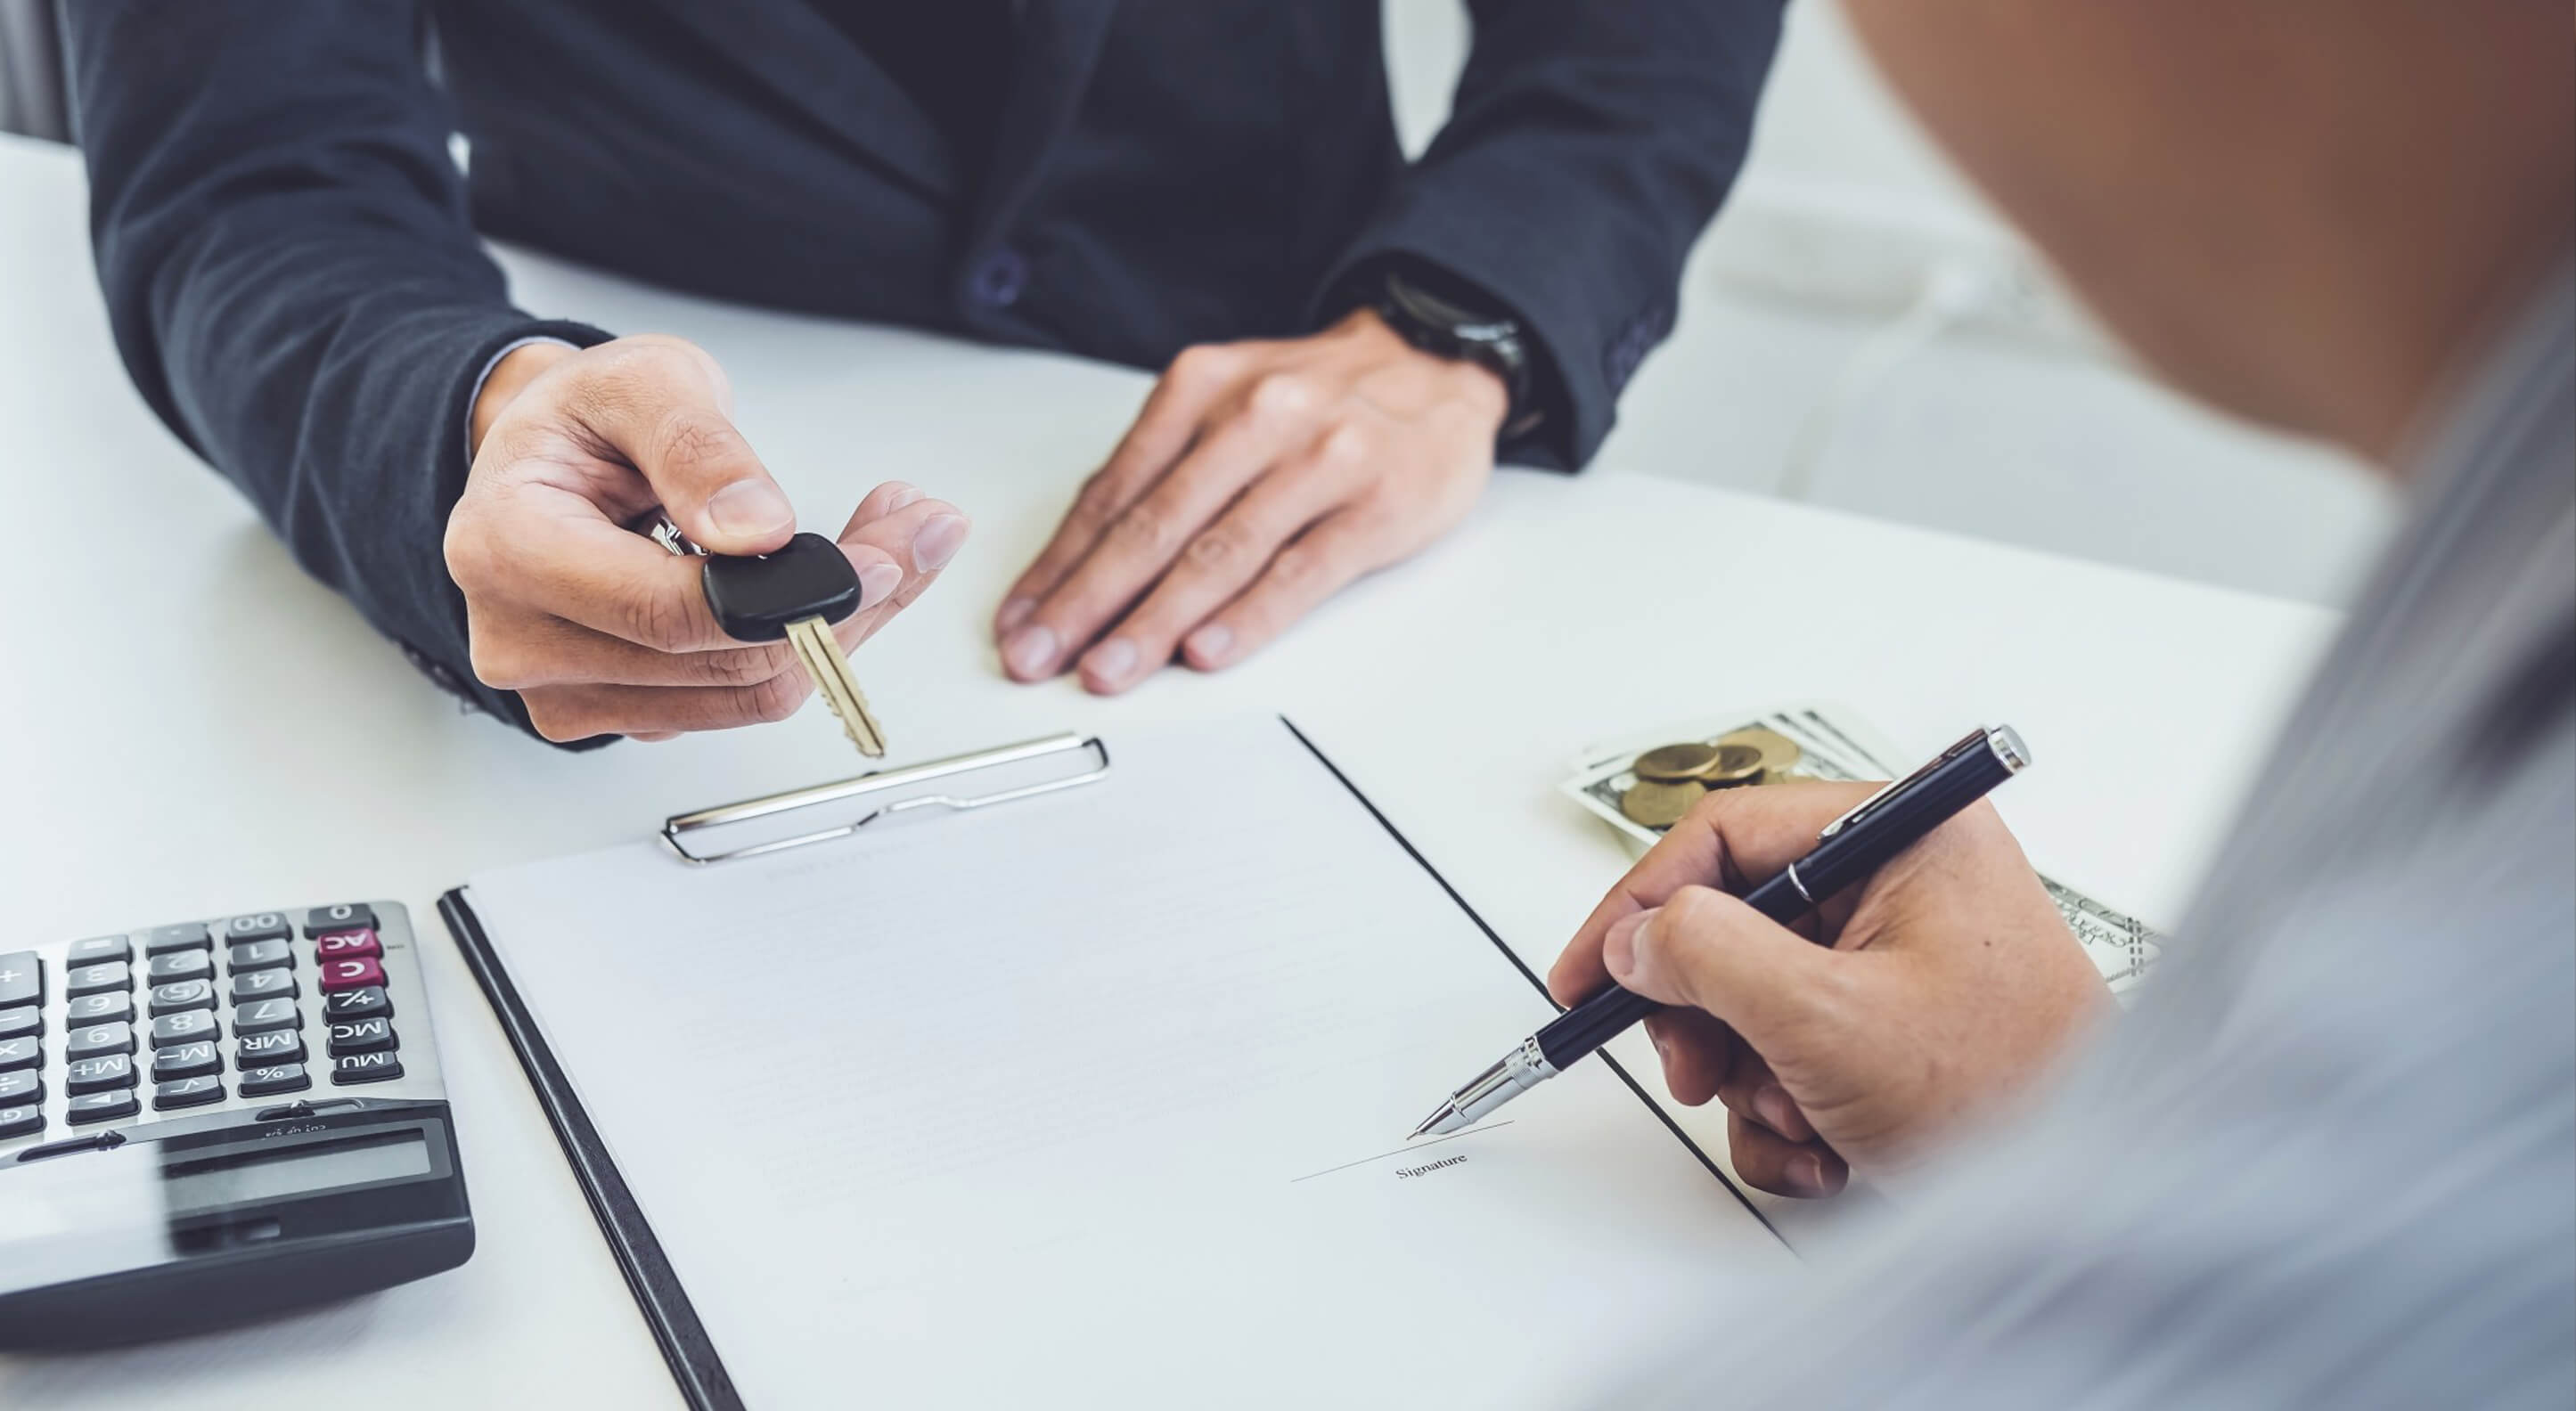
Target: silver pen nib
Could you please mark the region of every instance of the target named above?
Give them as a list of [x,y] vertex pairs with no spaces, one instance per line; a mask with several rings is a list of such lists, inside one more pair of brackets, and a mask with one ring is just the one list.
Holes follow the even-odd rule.
[[1467,1126],[1467,1119],[1460,1114],[1454,1100],[1445,1101],[1408,1136],[1407,1141],[1415,1140],[1427,1135],[1443,1135]]
[[1462,1130],[1556,1073],[1534,1035],[1452,1094],[1407,1140]]

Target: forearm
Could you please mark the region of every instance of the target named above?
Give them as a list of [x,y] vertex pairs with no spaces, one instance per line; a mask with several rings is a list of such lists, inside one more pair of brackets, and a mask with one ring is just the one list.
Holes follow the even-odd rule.
[[[345,593],[373,623],[441,670],[442,685],[468,685],[461,604],[439,558],[440,530],[465,476],[464,422],[475,379],[500,347],[535,332],[595,342],[595,330],[536,321],[515,309],[469,227],[439,105],[413,55],[411,5],[209,1],[183,6],[89,0],[66,11],[100,278],[119,346],[139,390],[175,433],[245,491],[306,569]],[[518,720],[515,702],[500,693],[471,691],[478,703]]]

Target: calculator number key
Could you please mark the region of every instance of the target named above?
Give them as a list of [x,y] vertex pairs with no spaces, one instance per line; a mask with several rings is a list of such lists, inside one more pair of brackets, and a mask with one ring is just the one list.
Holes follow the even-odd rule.
[[282,912],[264,912],[256,914],[236,917],[225,923],[223,934],[228,944],[241,944],[271,939],[285,940],[293,936],[293,930]]
[[267,999],[293,999],[301,993],[293,970],[265,969],[235,974],[230,981],[229,998],[237,1004]]
[[324,996],[323,1011],[325,1018],[334,1021],[390,1016],[394,1012],[384,988],[380,985],[329,993]]
[[311,1080],[304,1067],[297,1062],[244,1069],[240,1076],[239,1091],[242,1096],[249,1097],[304,1090],[311,1086]]
[[401,1078],[403,1071],[398,1054],[390,1050],[354,1054],[336,1059],[331,1078],[335,1085],[351,1085],[386,1081]]
[[206,950],[186,950],[155,956],[146,963],[147,982],[154,985],[211,977],[213,970],[212,954]]
[[151,1017],[160,1017],[194,1009],[211,1009],[214,1005],[214,989],[210,980],[197,979],[154,986],[148,993],[148,1006]]
[[264,940],[231,946],[227,954],[227,968],[230,973],[237,975],[252,971],[292,966],[294,957],[290,943],[284,940]]
[[293,1030],[301,1021],[295,1001],[273,998],[236,1006],[233,1012],[232,1027],[236,1035],[247,1036],[277,1030]]
[[106,992],[120,992],[131,988],[130,966],[123,962],[108,962],[70,969],[65,972],[65,995],[76,998]]
[[72,1030],[68,1033],[65,1051],[66,1058],[74,1060],[106,1054],[128,1055],[135,1051],[136,1039],[130,1023],[119,1021]]
[[324,961],[319,964],[319,986],[325,993],[384,986],[386,977],[379,960],[371,956],[353,959]]
[[156,1051],[196,1041],[210,1041],[218,1037],[218,1022],[211,1010],[191,1010],[160,1017],[151,1021],[149,1030],[151,1047]]
[[395,1048],[399,1041],[388,1019],[379,1017],[365,1020],[332,1023],[329,1027],[329,1053],[335,1057]]
[[309,937],[317,937],[325,933],[377,926],[377,918],[371,907],[363,902],[311,908],[308,912],[304,924],[304,933]]
[[87,1025],[110,1021],[130,1021],[134,1014],[131,994],[121,990],[112,992],[88,994],[66,1002],[64,1019],[67,1026]]

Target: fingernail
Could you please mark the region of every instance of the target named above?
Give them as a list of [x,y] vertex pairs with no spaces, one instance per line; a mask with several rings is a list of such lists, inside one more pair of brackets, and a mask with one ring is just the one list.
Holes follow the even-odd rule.
[[777,486],[763,479],[740,480],[717,491],[707,502],[706,515],[712,526],[724,535],[751,538],[763,537],[794,526],[795,519],[792,507]]
[[874,606],[888,598],[900,585],[904,576],[903,571],[893,563],[882,562],[872,564],[858,573],[861,590],[860,605],[863,609]]
[[1211,666],[1222,664],[1233,643],[1234,635],[1228,627],[1220,623],[1209,623],[1200,627],[1187,638],[1185,647],[1190,656],[1200,664]]
[[1005,645],[1004,657],[1013,674],[1025,678],[1034,678],[1045,674],[1052,667],[1057,649],[1057,639],[1051,630],[1042,626],[1029,626],[1014,634]]
[[1604,937],[1603,952],[1604,963],[1614,979],[1631,988],[1628,982],[1638,971],[1636,951],[1638,939],[1658,910],[1650,908],[1615,922]]
[[905,482],[901,487],[890,499],[886,507],[886,513],[892,513],[924,498],[926,492]]
[[999,633],[1006,636],[1022,622],[1034,610],[1035,600],[1025,598],[1017,598],[1006,601],[997,615],[996,624]]
[[959,515],[941,514],[932,517],[917,531],[912,542],[912,556],[917,571],[926,572],[937,570],[949,561],[963,544],[968,528],[966,520]]
[[1788,1182],[1802,1193],[1811,1196],[1822,1196],[1827,1190],[1820,1158],[1810,1153],[1801,1153],[1791,1157],[1783,1168],[1783,1173]]
[[1138,652],[1133,643],[1121,638],[1112,638],[1095,648],[1084,657],[1083,666],[1085,673],[1105,685],[1122,685],[1136,664]]
[[1787,1135],[1794,1121],[1794,1106],[1783,1088],[1774,1084],[1759,1089],[1754,1098],[1754,1107],[1764,1123],[1775,1131]]

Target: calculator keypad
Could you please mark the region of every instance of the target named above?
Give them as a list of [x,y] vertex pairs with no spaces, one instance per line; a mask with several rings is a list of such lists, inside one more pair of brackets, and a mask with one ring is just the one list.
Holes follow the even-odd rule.
[[135,1094],[129,1089],[85,1093],[71,1097],[66,1104],[66,1114],[70,1123],[79,1125],[133,1116],[139,1109]]
[[43,985],[43,971],[36,953],[29,951],[0,953],[0,1009],[23,1005],[41,1005],[45,996]]
[[146,973],[149,982],[154,985],[210,977],[214,971],[210,952],[204,949],[189,949],[156,956],[147,962]]
[[301,1064],[289,1063],[244,1069],[240,1079],[240,1092],[244,1097],[261,1096],[304,1090],[311,1086],[311,1079]]
[[[361,902],[263,912],[73,940],[48,949],[0,953],[0,1169],[77,1129],[114,1122],[193,1118],[237,1103],[247,1113],[261,1100],[312,1092],[326,1072],[333,1087],[396,1084],[395,1095],[409,1097],[423,1089],[399,1085],[407,1067],[391,989],[418,983],[407,916]],[[419,1064],[434,1096],[437,1064],[425,1050]]]
[[156,1050],[152,1060],[151,1075],[157,1083],[220,1073],[222,1061],[216,1044],[213,1040],[199,1040]]
[[214,1006],[214,989],[211,981],[198,979],[153,986],[149,992],[149,1012],[155,1018],[191,1010],[211,1010]]

